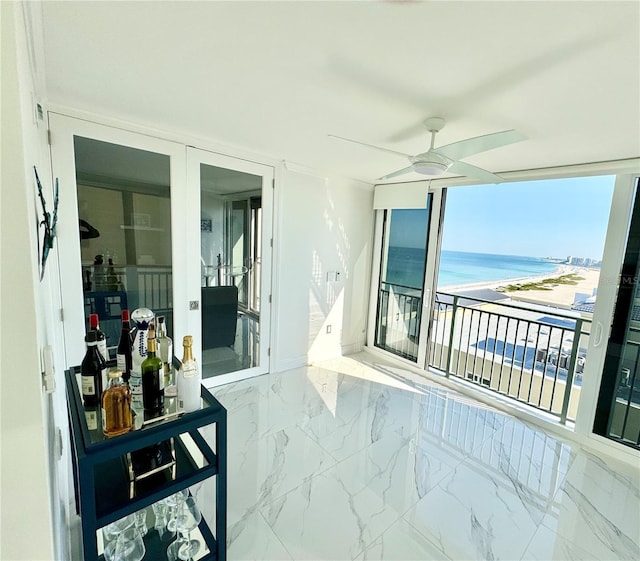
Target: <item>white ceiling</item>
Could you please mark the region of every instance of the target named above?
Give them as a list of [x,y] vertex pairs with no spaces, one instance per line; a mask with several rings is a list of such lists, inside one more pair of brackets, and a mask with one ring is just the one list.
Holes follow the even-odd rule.
[[429,136],[419,124],[430,115],[447,118],[447,126],[437,137],[436,146],[470,137],[513,128],[525,134],[529,140],[464,160],[495,172],[636,157],[640,156],[640,2],[505,2],[66,2],[43,2],[44,40],[47,96],[51,102],[200,136],[231,146],[369,182],[408,163],[403,158],[328,138],[330,133],[413,154],[426,150]]

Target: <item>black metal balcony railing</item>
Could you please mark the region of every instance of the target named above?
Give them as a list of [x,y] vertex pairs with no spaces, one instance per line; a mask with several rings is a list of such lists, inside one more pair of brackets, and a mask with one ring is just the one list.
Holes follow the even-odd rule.
[[[527,307],[438,292],[435,299],[429,345],[429,366],[442,372],[447,376],[454,376],[549,413],[558,417],[562,423],[575,418],[585,361],[591,322],[586,318],[541,307]],[[421,291],[415,288],[383,282],[378,297],[378,313],[376,323],[375,346],[417,363],[422,303]]]
[[551,311],[547,308],[528,308],[508,303],[494,302],[438,292],[435,299],[428,365],[443,371],[446,375],[458,377],[559,417],[562,423],[574,419],[582,380],[591,321],[580,316]]

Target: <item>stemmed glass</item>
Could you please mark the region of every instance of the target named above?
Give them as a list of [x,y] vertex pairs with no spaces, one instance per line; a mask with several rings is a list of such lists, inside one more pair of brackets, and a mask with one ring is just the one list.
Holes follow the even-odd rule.
[[197,540],[191,540],[191,533],[200,523],[202,519],[202,515],[197,505],[195,497],[188,497],[178,506],[178,514],[176,520],[176,528],[180,533],[180,537],[170,545],[167,551],[168,559],[172,561],[191,561],[193,557],[199,550],[201,543]]
[[142,561],[146,551],[142,537],[139,531],[134,525],[121,532],[117,540],[114,555],[114,561]]
[[162,500],[152,504],[152,508],[155,518],[154,528],[157,532],[161,540],[164,534],[167,529],[167,522],[166,518],[168,506],[164,500]]
[[104,527],[102,531],[105,543],[104,552],[105,561],[116,561],[115,552],[118,536],[125,530],[134,526],[136,522],[136,518],[134,514],[130,514]]
[[177,515],[178,508],[188,495],[188,490],[184,489],[166,498],[165,502],[169,508],[170,514],[170,518],[167,524],[167,530],[172,534],[176,533]]

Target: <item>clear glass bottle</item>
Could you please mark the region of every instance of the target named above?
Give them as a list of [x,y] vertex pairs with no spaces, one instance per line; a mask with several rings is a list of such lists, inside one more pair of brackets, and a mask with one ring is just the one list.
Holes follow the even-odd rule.
[[163,364],[164,386],[166,396],[175,396],[176,392],[174,371],[172,367],[173,355],[173,346],[172,339],[168,337],[165,320],[165,316],[157,316],[157,353]]
[[153,414],[161,413],[164,407],[164,376],[161,359],[156,354],[156,347],[155,330],[152,323],[148,330],[147,351],[147,356],[141,365],[142,385],[142,397],[144,410]]
[[129,432],[133,426],[133,418],[131,408],[131,392],[129,387],[123,380],[121,371],[116,370],[108,373],[109,381],[109,385],[102,395],[102,404],[104,420],[104,426],[103,431],[105,436],[110,437],[114,437]]
[[81,364],[81,374],[82,396],[85,405],[99,405],[102,393],[102,372],[105,367],[105,363],[104,359],[98,350],[98,343],[95,331],[90,331],[86,338],[87,350]]
[[192,336],[188,335],[183,338],[183,356],[182,363],[177,376],[177,384],[178,404],[179,408],[186,412],[190,412],[200,409],[201,405],[201,373],[192,351],[193,343]]

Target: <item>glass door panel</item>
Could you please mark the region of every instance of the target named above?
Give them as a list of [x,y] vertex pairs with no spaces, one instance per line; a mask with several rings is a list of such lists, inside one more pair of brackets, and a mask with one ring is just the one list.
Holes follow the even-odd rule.
[[375,339],[375,345],[383,349],[413,361],[418,361],[418,353],[428,236],[428,231],[431,207],[431,195],[429,195],[429,202],[426,209],[395,209],[385,211],[384,219],[380,278]]
[[50,114],[51,144],[53,175],[59,178],[60,196],[58,238],[66,361],[68,366],[79,366],[85,351],[84,339],[90,313],[98,313],[101,330],[106,334],[110,358],[114,358],[120,330],[120,313],[122,309],[150,308],[155,314],[165,316],[171,337],[189,333],[188,303],[184,275],[174,275],[173,270],[186,270],[183,236],[173,234],[185,232],[185,200],[171,194],[184,191],[185,163],[184,146],[134,133],[56,114]]
[[636,181],[633,211],[628,231],[626,247],[611,329],[607,347],[593,429],[595,433],[630,446],[640,450],[640,256],[640,190]]
[[98,313],[101,330],[105,333],[110,356],[114,356],[121,328],[120,313],[122,309],[150,308],[157,316],[165,316],[168,332],[173,333],[170,167],[169,156],[74,135],[74,146],[83,287],[85,326],[88,330],[89,314]]
[[[369,343],[384,350],[416,363],[421,367],[427,368],[429,348],[428,341],[434,290],[433,291],[440,233],[440,222],[443,193],[441,189],[426,190],[424,196],[424,208],[388,208],[378,211],[376,230],[376,255],[374,269],[378,270],[372,291],[376,301],[371,301]],[[397,184],[398,189],[402,189],[402,184]]]
[[190,148],[188,155],[188,179],[191,189],[197,186],[201,227],[198,259],[201,265],[200,285],[201,295],[201,363],[204,379],[239,372],[261,373],[268,371],[269,310],[259,305],[269,295],[270,283],[264,281],[270,277],[262,264],[262,256],[271,249],[263,241],[271,239],[271,222],[263,221],[262,204],[266,197],[270,201],[273,172],[269,167]]

